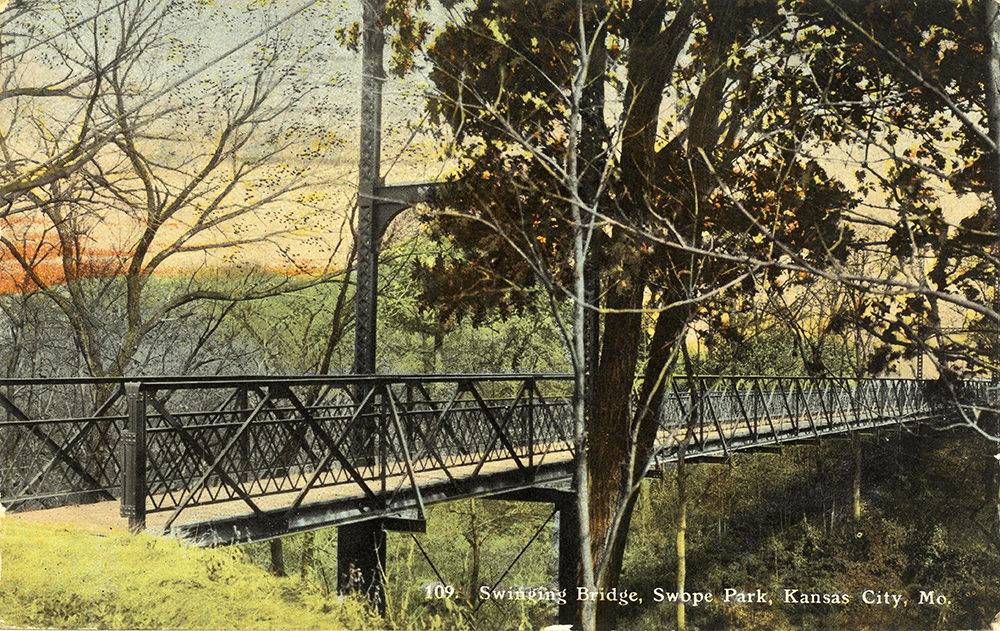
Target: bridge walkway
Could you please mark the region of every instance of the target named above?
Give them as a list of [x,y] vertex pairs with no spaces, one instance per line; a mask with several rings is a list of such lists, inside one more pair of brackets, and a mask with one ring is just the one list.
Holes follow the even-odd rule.
[[[0,403],[9,413],[0,427],[4,452],[11,457],[3,478],[3,502],[29,519],[85,519],[93,524],[167,531],[207,544],[258,540],[293,532],[378,518],[396,519],[399,526],[418,528],[426,505],[451,499],[568,484],[572,471],[572,432],[568,404],[568,374],[342,377],[238,377],[218,379],[65,380],[60,382],[7,382],[0,385]],[[688,459],[719,459],[738,451],[774,448],[784,444],[912,422],[942,420],[950,410],[947,398],[922,381],[739,377],[674,379],[662,406],[655,468],[670,467],[690,419],[693,430]],[[54,391],[73,392],[78,406],[86,397],[79,393],[99,385],[109,393],[95,415],[29,415],[31,400],[54,400]],[[73,499],[104,500],[78,507],[50,507]]]

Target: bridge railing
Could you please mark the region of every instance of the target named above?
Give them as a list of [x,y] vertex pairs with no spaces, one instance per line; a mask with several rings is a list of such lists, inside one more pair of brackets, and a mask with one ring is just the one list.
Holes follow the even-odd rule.
[[121,471],[120,440],[126,417],[122,383],[107,379],[0,380],[0,500],[8,509],[35,509],[75,503],[114,499],[119,493]]
[[313,379],[269,379],[189,383],[184,381],[126,384],[130,420],[122,438],[125,445],[122,514],[140,524],[147,513],[170,512],[165,527],[169,529],[183,512],[214,504],[237,501],[245,512],[262,513],[276,507],[291,514],[307,503],[361,495],[359,514],[391,513],[397,500],[420,501],[420,485],[435,481],[455,484],[492,473],[499,462],[526,475],[555,456],[568,460],[572,442],[567,401],[570,382],[565,375],[464,375],[460,376],[392,376]]
[[[409,503],[426,482],[454,485],[511,470],[527,479],[541,467],[571,458],[572,426],[568,406],[572,383],[568,375],[404,375],[368,377],[278,377],[0,380],[0,500],[11,509],[27,509],[98,500],[121,499],[123,512],[138,522],[148,513],[166,513],[170,524],[183,512],[230,501],[260,513],[280,504],[294,511],[304,504],[343,495],[362,496],[360,512],[386,512],[403,496]],[[662,404],[657,458],[671,460],[691,421],[691,453],[710,454],[952,414],[955,393],[933,382],[893,379],[699,377],[672,379]],[[959,385],[958,397],[978,401],[996,398],[986,382],[966,382]]]
[[815,378],[795,377],[699,377],[675,378],[670,384],[661,409],[661,424],[658,459],[665,460],[672,458],[691,425],[690,453],[728,452],[750,446],[804,439],[938,416],[948,412],[952,403],[943,397],[928,396],[927,382],[905,379]]

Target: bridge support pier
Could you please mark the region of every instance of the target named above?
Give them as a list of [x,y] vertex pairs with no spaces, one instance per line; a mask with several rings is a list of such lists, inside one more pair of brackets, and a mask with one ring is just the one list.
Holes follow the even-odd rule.
[[409,519],[397,517],[384,517],[341,525],[337,531],[337,590],[340,595],[354,592],[365,593],[381,616],[385,612],[385,588],[387,531],[423,532],[427,529],[424,519]]
[[380,614],[385,613],[384,583],[386,556],[386,527],[383,518],[339,526],[337,532],[337,594],[360,592],[367,595]]
[[579,523],[575,493],[551,488],[529,488],[490,496],[490,499],[511,501],[552,503],[558,512],[559,525],[558,530],[558,575],[557,580],[559,591],[565,590],[565,604],[560,604],[558,611],[558,624],[578,625],[577,614],[577,588],[580,584],[580,566]]
[[559,521],[558,548],[558,586],[560,591],[565,590],[566,598],[566,604],[559,604],[558,619],[558,624],[577,624],[577,606],[576,593],[577,587],[580,583],[580,568],[579,521],[574,494],[567,491],[568,497],[557,503]]

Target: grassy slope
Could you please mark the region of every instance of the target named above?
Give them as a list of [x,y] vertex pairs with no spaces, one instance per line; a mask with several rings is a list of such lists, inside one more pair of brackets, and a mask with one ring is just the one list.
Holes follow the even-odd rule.
[[173,540],[124,533],[100,534],[4,520],[0,528],[0,587],[0,625],[67,628],[246,628],[250,629],[295,628],[372,628],[379,624],[359,603],[349,600],[339,604],[335,596],[323,596],[315,588],[296,579],[279,579],[246,562],[239,551],[231,547],[209,550],[190,547]]
[[[725,586],[781,594],[784,587],[823,593],[846,592],[853,598],[849,605],[794,605],[775,600],[773,606],[712,603],[687,610],[688,627],[696,629],[754,630],[797,629],[875,630],[982,629],[996,614],[1000,600],[1000,556],[985,527],[995,519],[993,476],[995,447],[976,436],[958,431],[950,433],[883,435],[862,441],[862,518],[856,523],[851,516],[853,462],[850,443],[832,441],[822,446],[786,447],[784,454],[738,454],[726,465],[694,464],[689,486],[687,590],[720,592]],[[661,482],[650,482],[637,505],[622,584],[647,593],[656,585],[671,589],[676,583],[675,525],[676,485],[671,475]],[[646,602],[642,607],[623,608],[619,629],[673,628],[676,607]],[[916,597],[920,590],[933,590],[950,598],[946,606],[873,606],[860,603],[859,594],[865,588]]]

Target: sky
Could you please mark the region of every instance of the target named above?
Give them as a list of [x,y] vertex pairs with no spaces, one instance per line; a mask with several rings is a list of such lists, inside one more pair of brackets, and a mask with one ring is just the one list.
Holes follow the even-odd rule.
[[[264,210],[221,224],[200,239],[231,240],[237,231],[242,237],[281,233],[248,248],[178,255],[162,272],[247,261],[279,269],[293,261],[297,269],[325,270],[346,263],[345,218],[350,214],[357,185],[360,84],[360,54],[338,45],[332,33],[360,18],[360,3],[319,0],[281,0],[265,3],[214,2],[161,16],[155,21],[156,37],[149,52],[140,61],[128,107],[153,120],[143,130],[152,137],[142,144],[164,191],[176,193],[207,159],[226,116],[251,94],[252,82],[267,45],[281,53],[266,80],[277,83],[270,110],[262,110],[262,117],[277,111],[282,118],[259,123],[256,136],[246,144],[245,155],[264,154],[270,143],[297,133],[299,144],[266,164],[256,182],[233,191],[234,201],[267,195],[261,182],[286,186],[288,170],[302,170],[302,189]],[[389,78],[383,90],[383,173],[388,183],[440,179],[445,168],[434,156],[420,125],[426,83],[419,72],[404,81]],[[79,0],[41,21],[54,34],[67,22],[75,24],[74,33],[82,34],[81,43],[64,36],[33,50],[34,58],[19,58],[10,85],[47,84],[48,77],[79,76],[83,65],[55,64],[54,71],[43,66],[55,45],[71,51],[75,60],[85,60],[90,36],[100,42],[105,61],[117,41],[112,10],[91,22],[87,18],[105,9],[116,9],[111,1]],[[64,125],[64,132],[52,132],[64,145],[73,135],[73,122],[79,120],[81,98],[23,102],[24,109],[3,122],[14,122],[24,155],[37,160],[54,145],[39,135],[31,116],[43,119],[46,131]],[[102,213],[89,233],[91,251],[102,257],[130,249],[140,227],[128,213]],[[51,224],[26,224],[21,217],[4,228],[27,243],[54,238]],[[163,228],[157,243],[163,246],[192,226],[195,220],[178,213]],[[129,170],[112,150],[102,165],[110,173]],[[215,188],[223,186],[225,169],[221,169]]]

